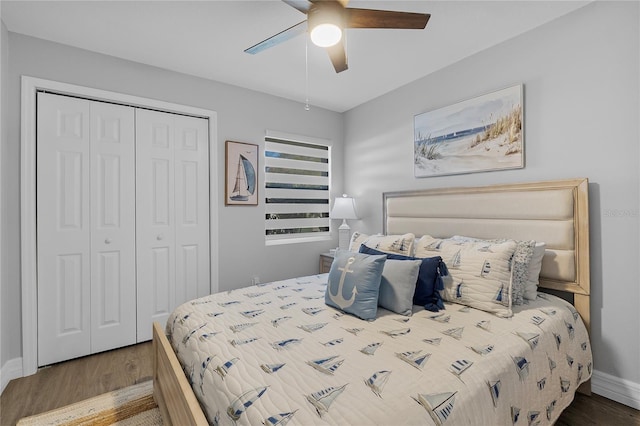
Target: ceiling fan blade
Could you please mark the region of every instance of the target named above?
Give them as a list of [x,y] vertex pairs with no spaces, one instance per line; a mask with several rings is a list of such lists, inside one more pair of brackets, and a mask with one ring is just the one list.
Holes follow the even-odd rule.
[[339,73],[348,69],[346,51],[344,43],[344,38],[336,44],[332,46],[325,48],[327,50],[328,54],[336,72]]
[[288,40],[294,37],[304,33],[307,31],[307,21],[305,20],[281,32],[258,43],[244,50],[247,53],[256,54],[273,46]]
[[431,14],[380,10],[349,8],[345,10],[345,18],[347,28],[384,28],[407,29],[421,29],[425,28]]
[[282,0],[283,2],[305,14],[309,11],[312,5],[311,1],[305,0]]

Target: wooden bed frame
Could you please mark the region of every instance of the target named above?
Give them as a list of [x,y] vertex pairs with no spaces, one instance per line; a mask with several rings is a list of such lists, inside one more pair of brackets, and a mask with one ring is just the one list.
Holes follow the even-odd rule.
[[[588,180],[583,178],[530,183],[383,193],[384,234],[400,234],[411,232],[417,237],[427,234],[436,237],[449,237],[456,234],[482,238],[505,238],[541,240],[547,242],[539,284],[541,288],[568,294],[589,331],[590,321],[589,221],[588,217]],[[154,383],[154,397],[162,413],[165,425],[208,425],[207,421],[161,325],[153,323]],[[590,380],[579,387],[578,392],[590,395]],[[545,236],[540,238],[541,230]]]

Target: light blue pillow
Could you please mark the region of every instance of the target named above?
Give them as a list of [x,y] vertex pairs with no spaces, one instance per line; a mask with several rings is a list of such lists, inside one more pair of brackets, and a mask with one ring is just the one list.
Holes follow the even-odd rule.
[[370,255],[345,251],[337,251],[328,276],[328,283],[325,295],[325,303],[365,320],[376,319],[379,292],[382,274],[386,259],[386,255]]
[[422,260],[418,259],[414,260],[393,260],[388,258],[385,263],[382,275],[379,292],[378,305],[388,310],[402,315],[409,316],[412,314],[413,298]]

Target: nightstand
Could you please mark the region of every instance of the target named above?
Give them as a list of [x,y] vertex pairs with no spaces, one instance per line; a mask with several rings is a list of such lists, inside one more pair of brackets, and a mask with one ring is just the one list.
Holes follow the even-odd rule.
[[324,273],[328,273],[330,270],[334,257],[335,256],[331,253],[322,253],[321,255],[320,253],[319,265],[319,269],[321,274]]

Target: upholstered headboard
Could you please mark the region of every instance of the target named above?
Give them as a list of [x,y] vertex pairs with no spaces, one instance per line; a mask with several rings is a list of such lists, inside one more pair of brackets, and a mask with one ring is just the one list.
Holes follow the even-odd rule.
[[505,238],[544,241],[547,245],[540,276],[540,287],[573,293],[573,302],[588,328],[590,319],[589,308],[590,282],[589,255],[588,180],[584,178],[530,183],[394,192],[383,193],[384,234],[402,234],[410,232],[418,237],[426,234],[439,238],[461,235],[480,238]]

